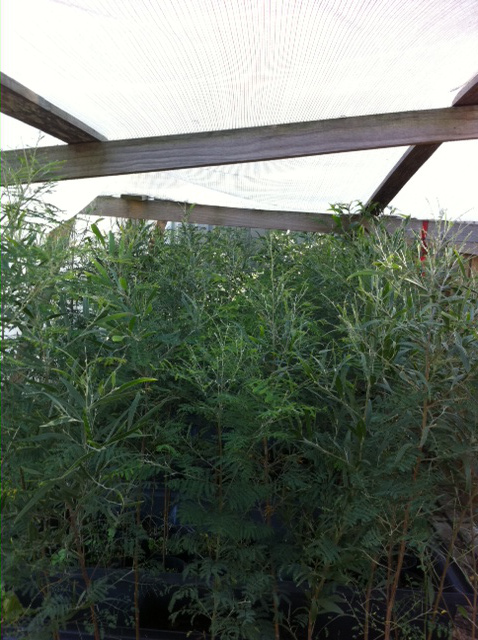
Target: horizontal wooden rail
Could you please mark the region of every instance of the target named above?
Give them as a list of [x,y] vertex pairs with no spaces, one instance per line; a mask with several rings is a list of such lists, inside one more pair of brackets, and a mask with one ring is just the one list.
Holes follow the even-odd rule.
[[[71,179],[172,170],[307,156],[417,144],[432,144],[444,141],[478,139],[478,106],[467,106],[459,109],[453,108],[381,114],[242,129],[116,141],[83,143],[73,145],[37,148],[34,152],[39,166],[55,165],[35,179]],[[29,152],[25,150],[5,151],[2,155],[2,185],[8,182],[9,171],[19,170]]]
[[178,222],[188,221],[200,224],[268,229],[274,229],[328,233],[334,229],[334,222],[330,214],[283,211],[262,210],[206,205],[194,205],[165,200],[152,200],[129,196],[116,197],[108,196],[98,196],[86,207],[79,214],[96,215],[123,218]]
[[[263,210],[207,205],[194,205],[166,200],[149,199],[145,196],[125,195],[120,198],[109,196],[98,196],[78,214],[83,215],[93,215],[133,219],[179,222],[264,229],[274,229],[309,232],[330,233],[337,231],[337,227],[331,213],[323,213]],[[439,221],[429,221],[428,236],[430,240],[438,235],[448,238],[458,245],[463,253],[478,255],[478,223],[455,222],[451,226]],[[390,233],[403,224],[403,218],[395,216],[384,216],[383,221]],[[406,226],[410,233],[420,233],[423,220],[410,218]],[[354,215],[342,220],[348,224],[360,221],[360,216]]]

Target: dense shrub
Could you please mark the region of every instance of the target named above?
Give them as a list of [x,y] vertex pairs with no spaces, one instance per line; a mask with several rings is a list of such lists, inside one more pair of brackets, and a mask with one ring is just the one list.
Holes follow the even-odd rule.
[[[454,514],[453,538],[443,554],[451,558],[459,528],[473,516],[476,481],[478,380],[477,288],[456,251],[436,243],[421,262],[419,241],[406,241],[405,226],[390,236],[378,222],[328,236],[274,233],[259,238],[244,230],[217,229],[206,233],[187,225],[164,234],[146,223],[123,223],[107,234],[94,225],[79,238],[73,220],[56,226],[51,211],[32,206],[32,195],[10,191],[3,210],[2,261],[3,546],[4,619],[29,638],[53,637],[70,621],[83,621],[99,639],[103,630],[122,622],[139,628],[138,605],[145,574],[164,573],[172,556],[183,561],[183,581],[169,593],[172,624],[205,625],[213,638],[284,638],[303,628],[311,638],[320,631],[316,621],[323,611],[341,615],[345,585],[362,594],[356,629],[365,637],[376,624],[385,634],[409,628],[396,603],[402,565],[410,552],[420,559],[427,585],[426,629],[434,630],[442,585],[432,575],[431,547],[440,543],[434,523],[445,510]],[[114,599],[114,583],[90,567],[116,567],[133,576],[134,594],[119,618],[116,609],[98,606]],[[289,607],[281,585],[291,582],[304,588],[304,607]],[[371,589],[383,591],[387,606],[380,622],[369,608]],[[153,513],[144,513],[155,489],[162,500]]]

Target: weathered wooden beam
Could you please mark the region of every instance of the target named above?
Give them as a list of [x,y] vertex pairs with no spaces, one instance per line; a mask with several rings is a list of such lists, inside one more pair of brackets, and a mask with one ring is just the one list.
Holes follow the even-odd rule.
[[323,233],[330,233],[335,226],[331,214],[247,209],[242,208],[205,205],[194,205],[165,200],[141,200],[137,197],[124,196],[120,198],[109,196],[98,196],[78,214],[96,215],[122,218],[180,222],[190,222],[210,225],[268,229],[276,229],[300,231],[313,231]]
[[[369,199],[368,204],[375,203],[379,205],[378,210],[383,210],[423,165],[435,152],[442,145],[438,144],[432,144],[418,145],[410,147],[395,165]],[[462,88],[453,101],[452,106],[461,108],[465,106],[478,105],[478,74]]]
[[[331,214],[325,213],[261,210],[205,205],[194,205],[166,200],[148,199],[144,196],[124,194],[121,198],[110,196],[99,196],[80,212],[79,215],[95,215],[121,218],[194,223],[222,226],[230,226],[263,229],[274,229],[309,232],[330,233],[337,231],[337,227]],[[438,236],[448,238],[459,245],[463,245],[463,252],[478,255],[478,224],[457,222],[449,226],[439,221],[429,221],[428,236],[431,239]],[[381,219],[391,233],[403,224],[403,218],[395,216],[385,216]],[[408,219],[407,228],[410,233],[420,233],[423,221],[418,219]],[[361,220],[359,216],[350,216],[349,223]]]
[[[40,166],[55,164],[50,171],[46,171],[43,178],[70,179],[161,171],[298,157],[416,144],[435,144],[442,141],[478,139],[478,106],[467,106],[459,109],[451,108],[382,114],[241,129],[147,138],[40,148],[34,151]],[[13,171],[23,163],[28,150],[4,152],[2,159],[2,184],[6,179],[4,166]]]
[[57,107],[3,73],[0,73],[0,83],[1,97],[0,108],[1,112],[53,136],[65,142],[73,144],[107,140],[104,136],[66,112]]

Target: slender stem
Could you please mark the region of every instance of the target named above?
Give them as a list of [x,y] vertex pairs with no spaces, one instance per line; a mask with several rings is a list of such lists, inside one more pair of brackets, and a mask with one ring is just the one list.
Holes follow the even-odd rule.
[[[133,560],[134,568],[134,606],[135,628],[135,636],[136,640],[140,640],[140,630],[139,607],[139,579],[138,542],[136,539],[135,551]],[[136,511],[136,526],[139,527],[140,525],[140,513],[139,515],[140,508],[137,504]]]
[[273,583],[273,600],[274,622],[274,636],[275,640],[280,640],[279,614],[278,607],[278,592],[277,579],[274,566],[272,564],[271,569],[271,575]]
[[[401,534],[401,540],[392,584],[387,599],[386,617],[385,620],[384,640],[389,640],[393,615],[393,610],[402,569],[406,550],[406,535],[408,531],[410,519],[411,500],[406,505]],[[421,460],[421,455],[416,462],[412,479],[412,487],[416,481]]]
[[4,311],[4,297],[3,292],[2,290],[1,300],[0,305],[1,303],[1,337],[2,343],[4,342],[5,338],[5,324],[4,320],[5,316]]
[[[390,635],[393,611],[402,567],[406,550],[406,535],[409,528],[411,504],[412,500],[410,499],[407,504],[405,510],[401,534],[401,539],[395,572],[393,582],[387,598],[387,603],[384,636],[384,640],[390,640]],[[422,413],[422,417],[420,433],[420,443],[428,422],[429,406],[428,396],[423,400]],[[427,385],[430,377],[430,363],[429,344],[430,336],[428,336],[426,344],[425,365],[424,377]],[[412,476],[412,487],[415,486],[422,458],[422,452],[423,446],[419,444],[418,448],[419,452]]]
[[[317,602],[318,599],[326,581],[328,572],[329,572],[330,565],[325,565],[323,573],[323,577],[316,586],[313,595],[311,599],[311,606],[313,602]],[[309,609],[308,619],[307,640],[313,640],[313,632],[314,632],[317,614],[313,615],[312,612],[312,605]]]
[[[44,585],[40,579],[39,589],[44,598],[46,598],[50,595],[51,587],[51,579],[47,570],[45,569],[43,577],[44,577]],[[59,633],[58,629],[52,631],[53,640],[60,640]],[[42,546],[41,551],[42,560],[46,560],[46,550],[44,546]],[[47,530],[46,523],[44,520],[43,526],[44,530]]]
[[387,567],[386,590],[386,601],[388,602],[390,596],[391,578],[392,573],[393,553],[393,540],[390,536],[390,543],[388,548],[387,559]]
[[23,491],[26,491],[26,485],[24,476],[24,472],[22,468],[23,467],[19,467],[21,486],[21,487]]
[[[90,590],[91,584],[91,580],[88,574],[86,567],[84,547],[81,542],[81,538],[76,519],[77,514],[70,505],[68,505],[70,523],[73,533],[79,559],[81,572],[87,592]],[[94,635],[94,640],[100,640],[100,634],[98,622],[93,601],[91,602],[90,607],[91,620],[93,625]]]
[[472,617],[472,621],[471,640],[476,640],[477,634],[478,606],[478,586],[477,582],[478,576],[477,555],[475,551],[475,519],[476,515],[475,506],[475,500],[477,496],[477,489],[475,484],[475,490],[470,490],[470,500],[469,504],[470,512],[470,524],[471,546],[471,553],[473,573],[474,582],[473,583],[473,594]]
[[[218,486],[219,508],[219,512],[222,513],[223,507],[223,454],[222,431],[222,405],[219,409],[217,421],[217,431],[218,449],[219,463],[216,471],[216,475]],[[215,640],[216,634],[216,623],[218,615],[218,598],[217,593],[220,586],[220,578],[216,575],[214,579],[213,596],[213,611],[211,619],[211,640]],[[220,535],[217,534],[215,544],[215,559],[218,563],[220,555],[221,541]]]
[[367,587],[365,605],[365,615],[363,635],[363,640],[368,640],[369,636],[370,622],[370,608],[371,596],[373,585],[373,580],[377,563],[376,558],[373,558],[372,561],[369,579]]
[[[273,562],[271,559],[271,575],[273,586],[272,598],[273,602],[274,620],[274,636],[275,640],[279,640],[280,638],[279,616],[278,605],[278,598],[277,579]],[[268,442],[265,436],[263,440],[264,468],[264,475],[266,484],[269,484],[269,464],[268,460],[269,452]],[[265,510],[265,519],[267,526],[271,527],[272,507],[268,496],[267,496]]]
[[218,489],[219,497],[219,511],[222,512],[223,508],[223,453],[222,430],[222,407],[219,407],[219,410],[217,420],[217,428],[218,450],[219,462],[217,472]]
[[165,476],[165,481],[163,515],[163,533],[162,550],[162,554],[163,568],[165,568],[165,564],[167,548],[167,541],[169,534],[169,520],[170,498],[170,491],[167,485],[167,476]]
[[461,528],[466,511],[463,508],[458,523],[454,524],[451,538],[446,557],[437,592],[435,598],[431,617],[430,628],[427,636],[427,640],[431,640],[434,632],[434,624],[438,611],[439,604],[443,591],[446,577],[453,553],[453,549],[456,541],[457,536]]
[[[313,633],[315,625],[315,617],[312,613],[312,605],[309,609],[308,619],[307,636],[307,640],[313,640]],[[311,602],[316,601],[319,595],[320,591],[318,585],[314,592],[314,594]]]
[[[135,636],[136,640],[140,640],[140,619],[139,596],[139,544],[138,537],[141,525],[141,495],[139,495],[136,505],[136,509],[135,520],[136,524],[135,547],[133,562],[134,568],[134,605],[135,627]],[[141,459],[143,458],[145,450],[145,439],[143,436],[141,444]],[[139,490],[141,493],[141,488]]]

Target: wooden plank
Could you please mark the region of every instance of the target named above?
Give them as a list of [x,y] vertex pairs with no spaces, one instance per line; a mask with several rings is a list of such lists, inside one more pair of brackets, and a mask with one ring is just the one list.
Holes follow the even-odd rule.
[[194,205],[165,200],[140,200],[127,197],[98,196],[88,205],[78,215],[96,215],[122,218],[180,222],[189,222],[212,225],[268,229],[276,229],[300,231],[313,231],[323,233],[330,233],[334,228],[334,222],[330,214],[248,209],[207,205]]
[[[435,152],[439,148],[440,144],[428,144],[424,145],[410,147],[395,165],[369,199],[368,205],[375,203],[379,205],[377,212],[383,210],[423,165]],[[453,107],[461,107],[465,106],[478,105],[478,73],[460,91],[455,97],[452,104]]]
[[[382,114],[241,129],[159,137],[39,148],[34,153],[41,167],[53,163],[60,163],[43,174],[43,179],[72,179],[171,170],[269,160],[416,144],[433,144],[444,141],[478,139],[478,106],[467,106],[459,109],[451,108]],[[7,178],[8,171],[20,168],[29,150],[6,151],[2,156],[2,185]]]
[[71,144],[98,141],[106,141],[106,138],[87,125],[83,123],[71,115],[57,107],[3,73],[0,73],[1,100],[0,105],[1,112],[53,136],[63,141]]
[[[109,196],[99,196],[80,212],[79,215],[94,215],[123,218],[179,222],[264,229],[274,229],[309,232],[329,233],[337,231],[336,226],[331,214],[325,213],[261,210],[214,206],[210,205],[194,205],[166,200],[148,199],[144,196],[130,196],[126,194],[120,198]],[[478,224],[457,222],[450,226],[440,221],[429,221],[428,236],[431,239],[438,236],[444,237],[464,246],[465,253],[478,254]],[[384,216],[382,220],[391,233],[403,224],[403,218],[395,216]],[[423,221],[418,219],[409,219],[408,224],[409,233],[420,233]],[[359,221],[361,216],[350,216],[348,223]]]

